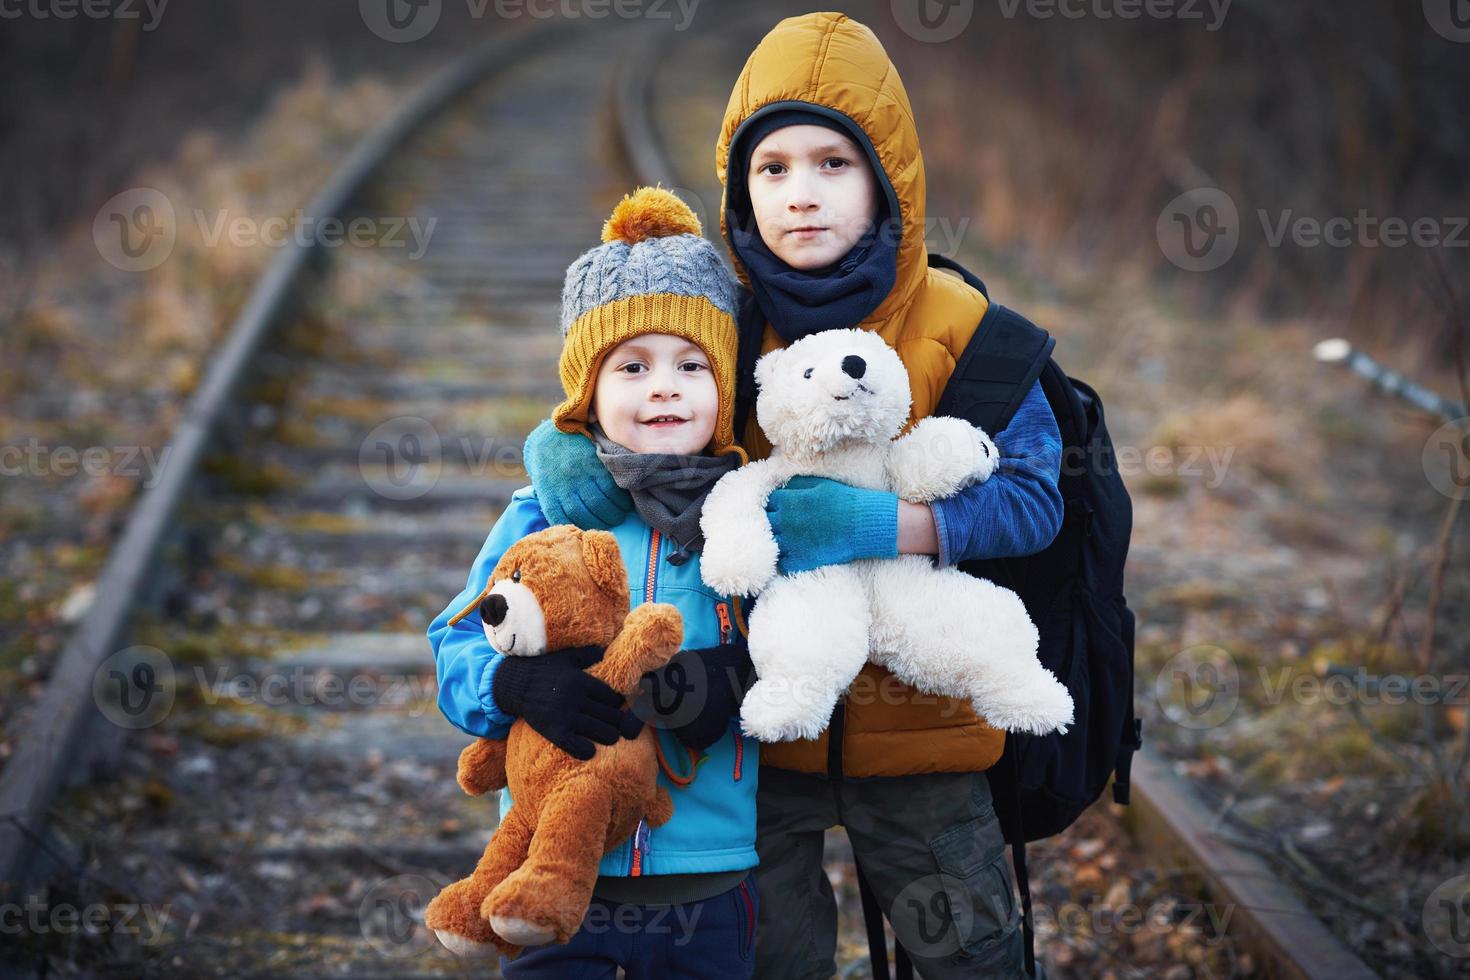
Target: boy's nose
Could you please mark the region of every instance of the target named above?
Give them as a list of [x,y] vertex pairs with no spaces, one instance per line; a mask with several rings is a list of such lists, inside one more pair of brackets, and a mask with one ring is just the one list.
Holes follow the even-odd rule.
[[864,376],[866,365],[864,359],[856,355],[848,355],[844,357],[841,365],[842,371],[846,374],[855,379],[860,379]]
[[479,608],[482,621],[494,627],[503,622],[508,612],[508,603],[502,594],[492,594],[482,601]]

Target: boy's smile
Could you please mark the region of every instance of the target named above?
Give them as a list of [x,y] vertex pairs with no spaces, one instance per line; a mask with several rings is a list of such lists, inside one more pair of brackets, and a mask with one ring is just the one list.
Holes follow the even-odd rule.
[[864,153],[851,138],[819,125],[791,125],[772,131],[753,149],[747,176],[747,188],[753,213],[762,238],[773,254],[794,268],[806,270],[821,268],[842,259],[871,228],[877,209],[877,181]]
[[707,356],[699,346],[679,336],[668,334],[646,334],[627,339],[607,353],[598,368],[589,420],[598,422],[607,437],[634,452],[692,455],[704,451],[713,437],[718,411],[718,389]]

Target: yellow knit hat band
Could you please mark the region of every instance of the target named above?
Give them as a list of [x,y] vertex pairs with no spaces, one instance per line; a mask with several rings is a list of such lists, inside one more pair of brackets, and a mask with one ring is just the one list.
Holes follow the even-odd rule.
[[558,369],[567,398],[552,413],[552,421],[560,431],[587,433],[587,422],[598,371],[606,354],[625,340],[645,334],[667,334],[681,337],[699,346],[709,360],[717,386],[718,405],[715,429],[706,451],[716,454],[737,453],[742,464],[749,459],[735,441],[733,429],[737,331],[733,318],[704,297],[663,293],[634,295],[596,306],[575,319],[566,332]]

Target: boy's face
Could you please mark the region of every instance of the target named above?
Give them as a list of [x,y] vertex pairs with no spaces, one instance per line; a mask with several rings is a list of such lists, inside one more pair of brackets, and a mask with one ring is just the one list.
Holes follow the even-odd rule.
[[[708,445],[714,435],[718,405],[718,389],[709,360],[699,346],[672,334],[645,334],[625,340],[606,354],[598,368],[589,420],[598,422],[609,438],[636,453],[698,454]],[[680,421],[653,421],[668,418]]]
[[754,215],[763,241],[777,257],[796,269],[817,269],[839,260],[868,232],[877,212],[877,178],[861,149],[853,140],[826,127],[808,124],[782,127],[767,135],[753,150],[747,174],[747,187]]

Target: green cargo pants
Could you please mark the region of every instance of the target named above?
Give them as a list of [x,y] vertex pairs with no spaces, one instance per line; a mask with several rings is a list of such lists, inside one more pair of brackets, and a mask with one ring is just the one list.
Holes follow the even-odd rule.
[[762,766],[758,794],[758,839],[761,899],[756,939],[756,977],[762,980],[829,980],[835,973],[837,917],[834,893],[822,863],[824,830],[841,824],[886,917],[924,980],[1024,977],[1021,914],[1014,893],[1002,835],[985,773],[940,773],[895,777],[835,780]]

